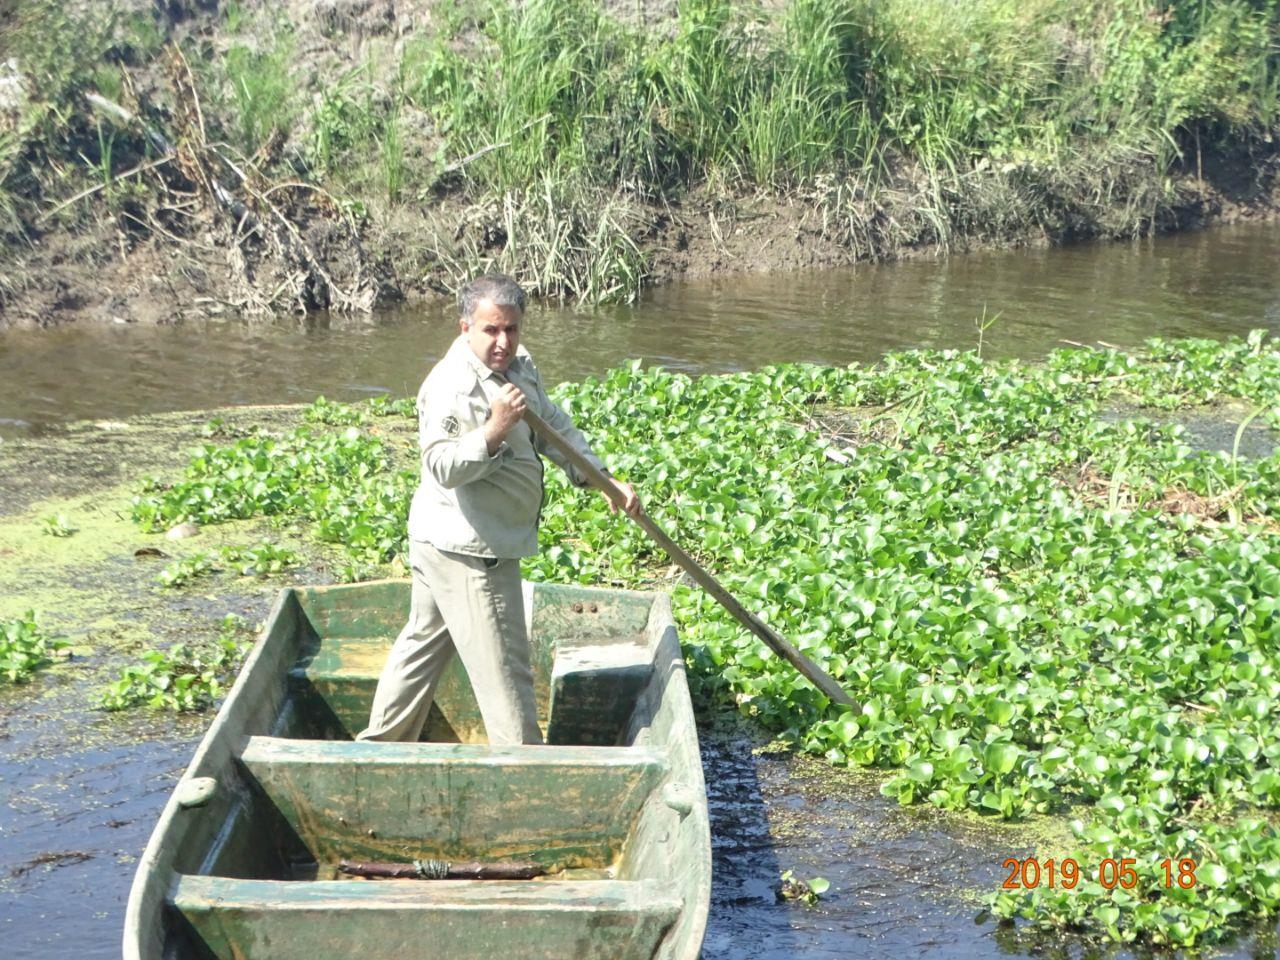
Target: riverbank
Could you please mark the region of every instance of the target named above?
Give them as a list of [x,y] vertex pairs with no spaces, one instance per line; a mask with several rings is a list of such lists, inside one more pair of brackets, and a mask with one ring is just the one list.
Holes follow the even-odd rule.
[[2,30],[11,57],[0,71],[0,326],[42,326],[65,322],[150,323],[321,309],[358,312],[391,302],[446,297],[461,278],[490,266],[513,272],[540,296],[630,300],[644,285],[686,276],[813,267],[1004,245],[1129,237],[1277,213],[1275,14],[1238,2],[1173,9],[1157,16],[1109,1],[1082,12],[1057,0],[1017,5],[985,0],[958,13],[945,2],[747,4],[708,0],[595,5],[581,0],[483,1],[461,5],[384,0],[299,5],[96,3],[68,9],[47,0],[23,0]]

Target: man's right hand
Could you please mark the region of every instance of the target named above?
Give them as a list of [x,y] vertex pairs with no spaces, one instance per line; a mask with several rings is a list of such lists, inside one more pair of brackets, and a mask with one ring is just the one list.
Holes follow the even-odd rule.
[[527,408],[527,400],[522,391],[509,381],[500,390],[491,403],[489,419],[485,422],[484,431],[488,453],[493,456],[514,425],[519,422]]

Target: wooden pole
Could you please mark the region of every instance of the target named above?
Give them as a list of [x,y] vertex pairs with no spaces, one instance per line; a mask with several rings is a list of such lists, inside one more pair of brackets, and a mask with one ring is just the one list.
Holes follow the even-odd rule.
[[[729,591],[666,534],[654,520],[642,512],[640,516],[631,518],[686,572],[741,623],[762,640],[776,653],[790,663],[832,701],[860,712],[860,705],[830,676],[739,602]],[[620,510],[623,506],[622,496],[606,475],[578,452],[564,437],[533,411],[526,409],[524,418],[536,433],[561,452],[590,483],[605,494]]]
[[531,862],[509,862],[487,863],[474,862],[456,863],[440,861],[416,861],[412,863],[348,861],[344,859],[339,861],[338,871],[346,875],[374,879],[415,879],[419,880],[442,879],[499,880],[519,880],[538,878],[546,873],[543,868]]

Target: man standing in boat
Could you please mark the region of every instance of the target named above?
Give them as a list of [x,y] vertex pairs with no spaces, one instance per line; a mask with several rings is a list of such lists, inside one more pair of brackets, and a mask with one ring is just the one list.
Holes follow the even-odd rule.
[[[417,398],[422,474],[409,514],[409,553],[412,576],[411,612],[380,676],[367,727],[358,740],[417,740],[424,726],[440,676],[456,652],[461,656],[480,708],[490,744],[542,743],[536,715],[519,561],[537,552],[537,529],[543,497],[542,453],[562,467],[578,487],[587,483],[560,452],[542,442],[521,418],[528,408],[546,420],[594,465],[604,468],[566,413],[550,400],[529,354],[519,343],[527,295],[512,278],[497,274],[478,277],[459,290],[460,334],[423,382]],[[609,477],[622,496],[624,511],[635,517],[642,511],[639,499],[628,483]]]

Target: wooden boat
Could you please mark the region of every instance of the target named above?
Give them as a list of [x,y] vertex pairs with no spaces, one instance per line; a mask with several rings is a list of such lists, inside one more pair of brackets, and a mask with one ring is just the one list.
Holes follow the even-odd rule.
[[[696,958],[710,902],[710,844],[705,789],[682,658],[666,595],[527,584],[533,657],[548,746],[489,747],[466,676],[456,660],[443,681],[422,743],[363,743],[350,738],[363,727],[383,659],[408,610],[408,582],[382,582],[283,590],[255,649],[165,808],[141,860],[129,899],[124,936],[124,960],[408,960],[412,958]],[[529,881],[340,879],[335,865],[343,858],[377,861],[533,861],[546,875]]]

